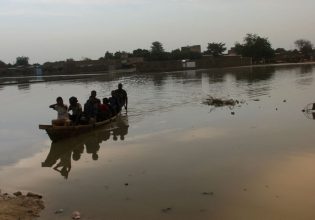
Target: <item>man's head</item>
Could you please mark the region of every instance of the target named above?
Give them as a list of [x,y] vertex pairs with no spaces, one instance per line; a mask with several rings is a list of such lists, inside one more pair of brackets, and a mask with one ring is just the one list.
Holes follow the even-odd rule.
[[118,89],[122,89],[123,86],[120,82],[118,85]]
[[74,97],[69,98],[69,102],[71,105],[75,105],[78,101],[77,98],[73,96]]
[[63,104],[63,100],[62,97],[57,97],[56,101],[58,105],[62,105]]
[[108,104],[109,100],[108,102],[108,98],[103,98],[103,104]]
[[92,91],[91,92],[91,97],[94,97],[95,98],[97,94],[95,90],[94,90]]

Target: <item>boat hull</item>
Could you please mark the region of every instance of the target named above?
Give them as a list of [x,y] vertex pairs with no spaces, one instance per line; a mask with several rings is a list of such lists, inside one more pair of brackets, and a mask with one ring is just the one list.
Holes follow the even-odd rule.
[[103,126],[110,123],[116,119],[121,114],[117,114],[117,115],[107,120],[99,122],[92,124],[85,125],[71,126],[65,126],[45,125],[39,125],[39,129],[45,130],[52,141],[56,142],[57,141],[68,138],[72,137],[85,133],[89,132],[102,127]]

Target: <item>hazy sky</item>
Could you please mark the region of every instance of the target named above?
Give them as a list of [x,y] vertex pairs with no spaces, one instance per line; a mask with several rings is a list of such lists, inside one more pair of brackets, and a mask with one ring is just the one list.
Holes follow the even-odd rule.
[[85,57],[96,59],[104,55],[106,50],[113,52],[118,50],[131,51],[138,48],[149,49],[153,41],[163,42],[164,48],[168,51],[187,45],[201,44],[204,51],[208,42],[224,42],[229,49],[237,41],[241,42],[246,33],[256,33],[261,36],[268,37],[274,48],[281,47],[288,49],[293,49],[295,40],[301,38],[307,39],[315,43],[315,0],[187,0],[0,0],[0,60],[13,63],[17,56],[28,56],[31,63],[62,60],[69,58],[79,60]]

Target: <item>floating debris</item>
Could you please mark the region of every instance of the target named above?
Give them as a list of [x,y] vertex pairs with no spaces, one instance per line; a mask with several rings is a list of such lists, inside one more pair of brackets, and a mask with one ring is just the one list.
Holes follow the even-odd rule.
[[215,98],[211,96],[208,96],[210,97],[206,99],[203,103],[208,105],[217,107],[230,106],[234,106],[241,103],[240,101],[232,99],[227,99]]

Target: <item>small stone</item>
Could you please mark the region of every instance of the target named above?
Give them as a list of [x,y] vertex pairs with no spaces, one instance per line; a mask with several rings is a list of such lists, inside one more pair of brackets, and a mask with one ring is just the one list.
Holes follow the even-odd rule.
[[16,192],[12,194],[16,196],[17,196],[17,197],[22,195],[23,194],[19,191]]
[[245,188],[242,190],[245,192],[248,190]]
[[255,99],[252,101],[256,101],[256,102],[261,100],[259,99]]
[[302,112],[305,112],[305,109],[303,109]]
[[64,210],[62,209],[58,209],[60,210],[55,211],[55,214],[60,214],[64,212]]
[[30,192],[28,192],[26,196],[29,197],[37,198],[41,199],[43,197],[41,195]]
[[276,111],[278,111],[278,108],[276,108]]
[[288,101],[284,100],[283,100],[284,103]]
[[235,115],[235,112],[231,112],[231,115]]
[[130,184],[128,183],[123,184],[126,186],[127,186]]
[[72,213],[72,219],[80,219],[81,218],[80,213],[81,212],[75,211]]

